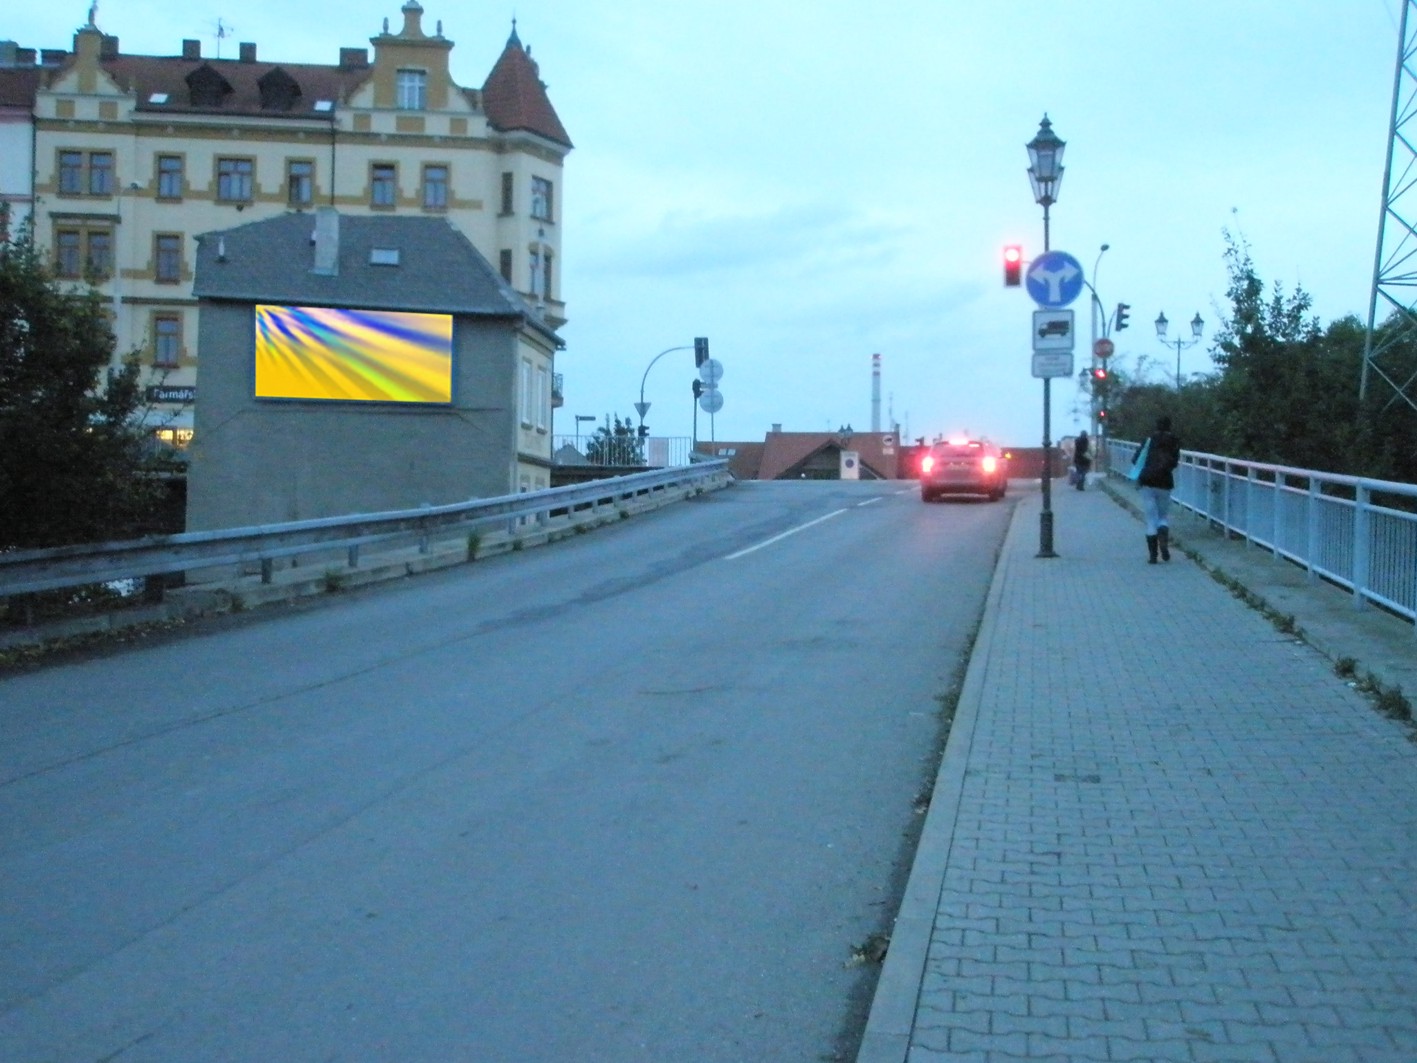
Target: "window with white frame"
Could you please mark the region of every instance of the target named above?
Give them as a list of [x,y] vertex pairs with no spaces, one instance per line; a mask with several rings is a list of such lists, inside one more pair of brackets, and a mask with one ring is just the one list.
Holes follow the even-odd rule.
[[548,431],[551,408],[551,375],[549,369],[544,366],[538,366],[537,374],[536,428],[541,431]]
[[540,177],[533,177],[531,181],[531,216],[537,220],[548,221],[554,220],[552,215],[553,205],[553,187],[551,181]]
[[421,70],[399,69],[396,75],[396,107],[401,110],[424,110],[426,106],[427,73]]
[[533,366],[530,359],[523,358],[521,364],[520,413],[520,420],[523,426],[528,428],[532,427],[533,421],[534,388]]

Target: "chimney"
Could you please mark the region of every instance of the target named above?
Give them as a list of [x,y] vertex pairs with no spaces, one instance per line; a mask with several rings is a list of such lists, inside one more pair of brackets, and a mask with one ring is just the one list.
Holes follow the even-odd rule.
[[339,65],[341,69],[354,69],[365,68],[369,66],[368,50],[364,48],[352,47],[342,47],[339,51]]
[[781,423],[773,423],[771,426],[771,433],[776,434],[780,434],[782,430],[782,426]]
[[241,42],[239,45],[239,61],[243,63],[252,63],[256,62],[257,56],[257,47],[255,43],[249,42]]
[[315,248],[313,273],[324,276],[337,276],[339,255],[339,213],[334,207],[322,206],[316,210],[315,226],[312,238]]
[[105,59],[111,59],[116,58],[119,54],[119,38],[115,36],[105,35],[100,46],[100,58]]
[[880,431],[881,397],[880,389],[881,379],[881,355],[877,353],[872,355],[872,382],[871,405],[871,430],[874,434]]
[[181,56],[183,60],[194,61],[201,59],[201,44],[199,40],[191,39],[184,39],[182,43],[182,54]]

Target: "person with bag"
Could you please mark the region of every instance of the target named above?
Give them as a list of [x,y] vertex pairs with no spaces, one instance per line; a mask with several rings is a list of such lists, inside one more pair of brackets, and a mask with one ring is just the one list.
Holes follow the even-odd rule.
[[1157,422],[1156,429],[1146,440],[1129,475],[1138,484],[1146,526],[1146,540],[1148,551],[1148,563],[1157,564],[1158,552],[1162,560],[1170,561],[1168,513],[1174,482],[1173,471],[1179,466],[1181,446],[1179,439],[1172,431],[1172,423],[1169,416],[1160,416]]
[[1075,483],[1077,490],[1081,491],[1085,489],[1086,477],[1091,465],[1089,436],[1086,430],[1082,430],[1076,438],[1073,445],[1073,465],[1076,472]]

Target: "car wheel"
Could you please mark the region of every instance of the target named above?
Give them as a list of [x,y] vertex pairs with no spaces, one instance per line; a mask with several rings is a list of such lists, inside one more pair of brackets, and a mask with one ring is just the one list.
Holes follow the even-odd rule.
[[921,494],[921,501],[927,504],[933,502],[935,497],[932,493],[927,490],[922,489]]

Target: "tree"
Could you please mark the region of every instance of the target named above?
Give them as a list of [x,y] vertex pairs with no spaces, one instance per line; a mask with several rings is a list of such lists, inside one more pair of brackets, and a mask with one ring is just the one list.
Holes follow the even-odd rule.
[[642,440],[638,438],[635,428],[628,419],[623,420],[616,415],[611,428],[607,417],[607,425],[598,427],[587,444],[586,456],[589,463],[610,466],[638,466],[644,464],[644,449]]
[[156,483],[144,474],[148,453],[144,434],[134,418],[140,399],[137,357],[128,357],[119,369],[110,369],[115,344],[101,296],[90,284],[73,291],[58,283],[25,227],[11,240],[0,241],[0,549],[51,546],[128,537],[139,532],[151,515],[160,491]]

